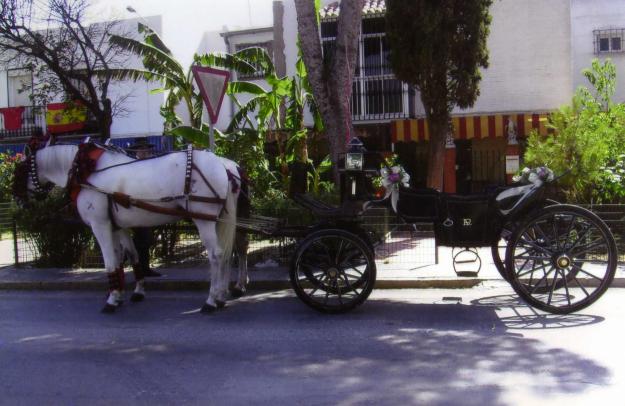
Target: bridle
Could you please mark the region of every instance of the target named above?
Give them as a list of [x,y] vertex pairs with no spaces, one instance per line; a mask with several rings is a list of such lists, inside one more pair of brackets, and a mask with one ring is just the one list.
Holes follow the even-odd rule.
[[51,185],[47,185],[44,189],[39,180],[38,173],[38,169],[36,161],[36,150],[28,155],[27,161],[27,165],[29,169],[28,173],[32,184],[34,188],[33,190],[35,194],[40,195],[45,195],[51,190]]
[[[38,200],[45,198],[54,185],[52,183],[43,186],[39,179],[36,158],[36,152],[37,148],[31,148],[27,147],[25,150],[25,154],[26,158],[16,166],[14,174],[13,195],[19,206],[26,206],[28,200],[32,197]],[[29,179],[32,184],[32,188],[28,188],[28,183]]]

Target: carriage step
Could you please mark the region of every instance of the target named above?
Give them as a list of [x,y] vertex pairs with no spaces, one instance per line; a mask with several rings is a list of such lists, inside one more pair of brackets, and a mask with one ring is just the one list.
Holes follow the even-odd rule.
[[466,260],[456,260],[455,263],[460,264],[469,263],[473,263],[477,262],[477,257],[476,259]]
[[466,271],[458,271],[456,273],[458,277],[477,277],[479,273],[480,272]]

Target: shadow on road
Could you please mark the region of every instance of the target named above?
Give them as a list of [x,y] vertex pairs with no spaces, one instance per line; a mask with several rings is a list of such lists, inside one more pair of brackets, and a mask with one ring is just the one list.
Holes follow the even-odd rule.
[[[513,404],[512,400],[526,395],[547,400],[555,396],[577,394],[609,384],[610,371],[598,362],[570,350],[522,335],[524,322],[530,328],[539,325],[546,329],[586,325],[603,321],[599,316],[580,315],[551,317],[537,314],[525,314],[525,306],[506,295],[479,299],[467,305],[418,303],[400,299],[370,299],[366,304],[350,313],[339,315],[322,315],[304,306],[289,291],[252,294],[229,305],[224,311],[211,316],[188,313],[197,307],[203,295],[157,295],[138,305],[126,304],[116,316],[94,315],[83,321],[76,317],[79,308],[96,311],[97,298],[77,297],[49,312],[55,296],[49,294],[27,304],[28,324],[35,327],[44,318],[60,328],[69,326],[65,332],[33,328],[43,334],[56,333],[38,341],[13,341],[12,346],[25,350],[34,344],[56,353],[59,360],[77,357],[86,361],[80,365],[83,374],[98,373],[102,376],[121,367],[158,372],[158,381],[171,383],[170,393],[143,397],[142,401],[175,399],[196,402],[209,390],[211,402],[234,404],[358,404],[500,405]],[[11,316],[6,325],[14,325],[23,314]],[[186,371],[202,379],[189,379],[179,376]],[[501,310],[515,312],[511,318],[500,316]],[[128,373],[129,386],[135,375]]]

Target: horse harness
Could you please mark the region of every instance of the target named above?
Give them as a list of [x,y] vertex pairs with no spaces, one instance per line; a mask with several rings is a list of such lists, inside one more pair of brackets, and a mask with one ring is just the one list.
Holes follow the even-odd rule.
[[[107,195],[109,204],[109,215],[115,228],[119,228],[114,222],[114,210],[117,210],[116,204],[128,209],[133,206],[147,211],[189,219],[197,219],[209,221],[217,221],[218,216],[188,210],[189,201],[225,205],[226,199],[220,197],[212,185],[193,161],[193,148],[190,144],[186,150],[186,161],[184,187],[183,195],[163,197],[155,200],[137,199],[125,193],[105,191],[89,183],[87,179],[92,173],[104,171],[113,167],[134,163],[135,161],[114,165],[96,170],[97,161],[105,151],[104,147],[91,143],[80,145],[69,174],[68,188],[73,205],[76,206],[76,200],[81,189],[94,190]],[[198,196],[191,194],[191,180],[194,170],[214,195],[214,197],[204,196]],[[159,206],[150,202],[164,203],[185,199],[185,208],[171,208]],[[226,168],[228,179],[233,185],[233,191],[239,186],[236,182],[237,177]],[[224,206],[222,210],[227,210]]]

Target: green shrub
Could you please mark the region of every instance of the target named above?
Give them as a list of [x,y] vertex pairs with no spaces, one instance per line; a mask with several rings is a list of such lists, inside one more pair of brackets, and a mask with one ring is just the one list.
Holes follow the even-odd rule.
[[622,201],[625,195],[625,177],[621,177],[622,159],[618,157],[625,153],[625,105],[612,102],[616,72],[614,64],[608,59],[603,65],[597,60],[593,60],[591,69],[583,72],[593,89],[581,87],[577,90],[571,105],[564,106],[551,115],[549,126],[556,131],[554,135],[542,136],[535,132],[530,135],[524,159],[528,166],[548,166],[558,175],[570,170],[568,175],[561,179],[560,184],[569,201],[578,202],[615,202]]
[[28,208],[19,208],[14,213],[18,228],[33,244],[39,256],[35,261],[35,265],[41,267],[70,267],[78,263],[83,252],[87,248],[92,237],[90,229],[81,223],[77,217],[71,217],[66,210],[67,202],[64,191],[55,188],[47,198],[41,201],[32,201]]

